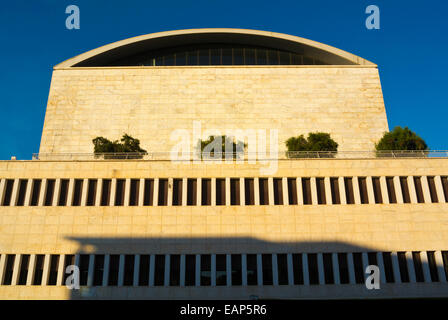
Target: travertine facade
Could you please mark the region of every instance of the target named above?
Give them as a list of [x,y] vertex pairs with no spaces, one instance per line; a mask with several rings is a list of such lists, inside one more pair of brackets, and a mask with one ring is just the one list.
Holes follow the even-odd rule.
[[[184,197],[180,206],[174,206],[169,199],[166,207],[157,203],[158,191],[154,190],[153,203],[143,205],[143,195],[149,191],[142,187],[136,206],[129,206],[130,180],[146,178],[160,179],[167,178],[172,189],[173,178],[183,179],[252,178],[259,179],[260,165],[236,164],[219,166],[208,164],[178,164],[170,162],[134,161],[87,161],[81,162],[21,161],[0,163],[1,191],[4,195],[5,180],[16,180],[10,207],[2,207],[0,219],[0,252],[4,253],[0,266],[0,273],[6,269],[5,254],[47,255],[44,271],[48,278],[50,255],[98,255],[161,254],[198,255],[212,253],[216,255],[274,253],[278,255],[299,252],[303,255],[344,252],[368,254],[378,252],[420,252],[422,261],[427,252],[445,252],[448,243],[447,190],[440,179],[446,179],[447,163],[445,159],[361,160],[280,160],[278,173],[269,178],[269,205],[260,205],[256,190],[255,205],[231,205],[227,199],[225,206],[216,206],[216,195],[212,194],[211,205],[188,206]],[[310,297],[319,298],[344,297],[397,297],[444,296],[447,292],[446,284],[426,278],[428,283],[383,283],[383,292],[370,291],[352,282],[343,286],[281,286],[203,287],[196,291],[184,286],[157,286],[148,291],[136,284],[132,289],[125,286],[86,287],[79,291],[70,291],[60,284],[56,286],[19,286],[0,286],[0,295],[4,298],[41,298],[46,299],[83,298],[205,298],[246,298],[254,294],[263,297]],[[97,179],[125,180],[127,186],[123,206],[116,206],[113,202],[103,207],[97,200],[94,206],[87,206],[87,181]],[[73,180],[85,179],[80,206],[73,206],[69,198],[67,206],[57,206],[58,190],[54,196],[53,205],[44,206],[49,180],[60,181],[68,178],[73,189]],[[314,182],[311,186],[311,205],[306,205],[299,186],[297,205],[290,205],[288,187],[283,188],[283,205],[274,203],[272,178],[301,178],[309,177]],[[335,204],[331,188],[326,189],[326,204],[319,204],[316,178],[347,177],[354,178],[354,204],[347,204],[346,191],[340,189],[340,204]],[[25,179],[42,180],[41,193],[37,206],[28,206],[32,192],[30,186],[24,206],[17,207],[19,181]],[[410,203],[403,203],[404,194],[399,182],[395,182],[396,203],[389,203],[390,189],[382,182],[386,177],[406,177],[410,194]],[[367,203],[362,203],[357,177],[367,177]],[[378,177],[382,180],[380,201],[375,197],[371,177]],[[423,202],[419,203],[413,177],[422,177]],[[433,201],[427,177],[435,177],[437,202]],[[430,275],[429,266],[422,262],[426,275]],[[62,266],[60,262],[58,281],[62,281]],[[118,192],[112,189],[111,196],[116,197]],[[442,264],[440,277],[445,277]],[[102,188],[98,185],[98,195]]]
[[290,137],[317,131],[329,132],[339,144],[339,150],[372,150],[374,145],[388,128],[378,71],[375,66],[209,66],[192,67],[81,68],[54,69],[41,144],[40,153],[89,153],[93,151],[92,139],[100,135],[112,139],[119,139],[125,132],[140,139],[142,147],[152,152],[168,152],[179,140],[169,140],[175,129],[185,129],[193,133],[193,121],[200,121],[203,132],[208,129],[248,129],[279,130],[279,151],[285,150],[285,141]]
[[[31,161],[0,161],[0,299],[211,299],[286,298],[302,299],[448,297],[448,160],[414,153],[396,158],[376,158],[373,150],[374,144],[388,128],[377,65],[338,49],[296,37],[253,30],[205,29],[165,32],[128,39],[93,50],[56,65],[53,73],[39,156]],[[178,129],[185,129],[193,137],[193,121],[199,121],[204,136],[207,129],[232,129],[279,130],[279,150],[283,151],[286,138],[315,131],[329,132],[340,145],[338,158],[313,159],[305,158],[278,159],[269,155],[268,160],[218,162],[172,161],[167,159],[109,160],[93,157],[91,140],[98,135],[117,140],[125,132],[141,140],[142,147],[151,152],[166,152],[179,142],[170,135]],[[366,288],[366,266],[378,266],[381,284],[379,291]],[[79,267],[79,289],[70,290],[65,286],[70,266]],[[183,49],[187,43],[199,47]],[[216,41],[228,41],[216,47]]]
[[[18,252],[45,253],[49,252],[76,253],[79,249],[79,244],[69,238],[162,238],[177,237],[191,239],[205,236],[214,238],[235,237],[249,237],[265,241],[303,243],[316,241],[327,242],[344,242],[351,245],[386,251],[427,250],[445,250],[448,242],[448,217],[442,188],[439,192],[439,203],[432,203],[428,195],[424,204],[417,204],[417,199],[413,197],[410,204],[377,204],[374,199],[369,199],[369,204],[362,204],[356,199],[353,205],[292,205],[218,206],[130,206],[126,203],[122,206],[70,206],[3,207],[1,217],[0,252]],[[0,176],[5,179],[111,179],[170,178],[220,178],[224,177],[243,178],[260,176],[259,165],[225,165],[217,167],[210,164],[176,164],[169,162],[134,161],[106,162],[88,161],[82,162],[8,161],[0,163]],[[312,160],[280,161],[278,172],[272,177],[303,177],[442,176],[448,171],[448,163],[445,159],[418,160],[414,159],[394,160]],[[137,247],[131,242],[127,246],[111,248],[111,253],[120,253],[128,251],[159,253],[160,248]],[[190,244],[186,241],[173,245],[184,252],[189,252]],[[232,249],[250,252],[253,248],[239,248]],[[201,251],[206,250],[208,243],[203,243]],[[327,244],[326,250],[336,250]],[[314,251],[317,247],[310,247],[306,251]],[[429,189],[424,188],[425,195],[429,194]],[[385,198],[388,190],[382,190]],[[217,251],[224,250],[220,246]]]

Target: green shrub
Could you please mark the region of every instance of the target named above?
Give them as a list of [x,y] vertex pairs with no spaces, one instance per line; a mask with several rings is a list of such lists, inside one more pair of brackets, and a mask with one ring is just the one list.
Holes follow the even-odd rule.
[[[223,159],[227,158],[225,152],[232,152],[232,159],[240,158],[242,154],[247,146],[248,145],[241,141],[235,141],[234,137],[229,137],[224,135],[222,136],[211,136],[206,140],[198,140],[197,151],[200,150],[201,158],[205,155],[203,154],[205,147],[215,141],[215,139],[221,139],[220,144],[221,142],[221,147],[216,150],[216,148],[212,151],[210,151],[210,157],[214,157],[214,152],[221,153],[221,158]],[[229,145],[231,150],[226,150],[226,144]]]
[[[428,150],[428,147],[424,140],[414,132],[409,129],[408,127],[402,128],[400,126],[396,126],[393,131],[384,133],[383,137],[375,144],[375,148],[377,152],[377,156],[384,157],[390,156],[409,157],[413,157],[417,155],[427,155],[426,151]],[[389,151],[406,151],[401,153],[399,152],[386,152]]]
[[[124,134],[120,140],[121,143],[117,141],[119,140],[111,141],[106,138],[102,137],[97,137],[91,141],[94,145],[94,152],[96,157],[100,157],[99,153],[100,154],[106,153],[104,156],[105,159],[139,159],[143,157],[143,154],[145,154],[148,152],[140,147],[140,141],[128,135],[129,134]],[[107,153],[141,153],[134,155],[108,155]]]
[[383,137],[379,141],[375,146],[377,151],[388,150],[428,150],[428,147],[424,140],[414,132],[409,129],[408,127],[402,128],[400,126],[396,126],[393,131],[384,133]]
[[[317,132],[315,133],[309,133],[307,138],[305,139],[303,135],[296,137],[292,137],[288,139],[285,143],[288,151],[286,156],[290,158],[313,157],[317,156],[316,155],[315,151],[319,151],[319,157],[334,157],[336,150],[337,152],[338,144],[331,138],[330,134],[322,132]],[[307,154],[306,151],[312,151]],[[329,153],[325,153],[326,150]]]

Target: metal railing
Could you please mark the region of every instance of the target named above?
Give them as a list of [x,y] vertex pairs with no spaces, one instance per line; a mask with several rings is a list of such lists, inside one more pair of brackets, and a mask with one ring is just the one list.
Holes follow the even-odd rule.
[[230,161],[237,160],[241,161],[250,160],[289,160],[312,159],[360,159],[389,158],[393,159],[412,158],[448,158],[448,150],[409,151],[403,150],[398,150],[394,151],[304,151],[278,152],[278,154],[246,152],[218,153],[202,154],[198,152],[184,153],[160,152],[130,153],[33,153],[32,160],[66,161],[87,160],[137,160],[160,161],[191,161],[195,160],[212,161],[223,160]]

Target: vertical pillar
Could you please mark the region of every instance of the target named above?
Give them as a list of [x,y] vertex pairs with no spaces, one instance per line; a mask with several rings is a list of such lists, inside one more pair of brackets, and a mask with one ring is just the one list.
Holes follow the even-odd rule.
[[390,203],[388,194],[388,190],[386,181],[386,177],[384,176],[379,177],[380,185],[382,200],[383,204],[388,204]]
[[1,254],[0,257],[0,285],[4,284],[3,283],[5,273],[6,261],[6,254]]
[[225,204],[226,206],[230,206],[231,204],[231,190],[230,181],[230,177],[226,177],[225,180]]
[[[0,179],[0,205],[4,204],[3,203],[4,198],[5,190],[6,179]],[[29,185],[32,180],[29,180],[31,181],[28,183]]]
[[380,271],[380,283],[385,284],[386,282],[386,278],[384,262],[383,256],[382,252],[377,252],[377,259],[378,267]]
[[363,252],[362,255],[362,259],[363,269],[364,281],[366,278],[366,269],[369,265],[368,257],[368,253],[367,252]]
[[268,203],[269,205],[273,205],[275,204],[274,197],[274,190],[273,179],[274,178],[270,177],[268,179]]
[[240,177],[240,204],[241,206],[245,206],[245,182],[244,178]]
[[185,286],[185,276],[186,262],[186,258],[185,254],[181,254],[180,257],[180,286],[183,287]]
[[216,178],[211,178],[211,206],[216,206]]
[[214,287],[216,286],[216,254],[211,254],[211,286]]
[[331,190],[330,177],[324,177],[325,193],[326,199],[326,203],[327,205],[331,205],[332,203],[332,195]]
[[125,262],[125,258],[124,254],[120,254],[119,257],[119,264],[118,281],[118,285],[119,287],[123,286],[124,282],[124,272]]
[[294,285],[294,275],[293,262],[292,255],[293,254],[289,253],[287,255],[287,259],[288,277],[288,285]]
[[138,200],[138,206],[140,206],[140,207],[144,205],[144,200],[145,184],[145,180],[146,179],[143,178],[139,179],[139,186],[138,191],[139,189]]
[[262,256],[261,254],[257,254],[256,256],[257,260],[257,282],[258,286],[262,286],[263,284],[263,278],[262,261]]
[[188,180],[187,178],[183,178],[182,181],[182,206],[187,206],[188,187]]
[[400,273],[398,257],[397,252],[392,252],[391,254],[393,270],[395,283],[401,283],[401,277]]
[[317,255],[318,271],[319,284],[322,285],[326,284],[325,283],[325,273],[323,261],[323,255],[322,253],[318,253]]
[[115,178],[114,177],[111,181],[110,194],[110,206],[115,206],[116,188],[117,183],[117,179]]
[[351,284],[356,284],[355,272],[354,265],[353,253],[348,253],[347,256],[348,260],[348,264],[349,282]]
[[[44,258],[44,263],[42,280],[41,284],[42,286],[46,286],[48,283],[49,274],[50,268],[50,258],[51,258],[50,254],[46,254]],[[79,264],[78,265],[79,267]]]
[[201,256],[200,254],[196,254],[195,269],[195,286],[198,287],[200,286],[201,268]]
[[95,196],[95,206],[100,206],[101,204],[101,199],[102,189],[103,179],[101,178],[100,177],[97,181],[96,191]]
[[[52,206],[57,206],[58,204],[58,202],[60,191],[61,178],[60,180],[59,178],[55,180],[54,194],[52,202]],[[30,203],[26,201],[27,200],[28,188],[30,184],[29,182],[27,185],[27,193],[25,198],[25,205],[27,205]]]
[[440,176],[435,176],[434,178],[437,195],[437,197],[439,201],[439,203],[443,203],[448,201],[448,199],[445,199],[444,191],[443,188],[442,181]]
[[149,285],[150,287],[154,287],[154,282],[155,276],[154,278],[155,272],[155,256],[156,255],[152,254],[150,256],[150,266],[149,281]]
[[302,261],[303,279],[305,287],[310,285],[309,271],[308,262],[308,258],[307,253],[303,253],[302,256]]
[[275,254],[272,254],[272,266],[273,284],[274,286],[278,286],[279,285],[278,274],[278,267],[277,258],[277,254],[273,253]]
[[282,185],[283,201],[283,205],[289,205],[289,197],[288,186],[288,182],[287,177],[283,177],[282,180]]
[[[42,180],[40,190],[38,202],[38,206],[43,206],[44,204],[45,195],[47,186],[47,179],[45,178],[43,179]],[[14,200],[14,198],[11,199]]]
[[423,273],[424,277],[424,281],[427,283],[432,282],[428,259],[426,250],[419,253],[421,258]]
[[22,261],[22,255],[20,254],[16,254],[15,257],[13,269],[13,271],[11,285],[14,286],[18,284],[19,275]]
[[296,181],[297,193],[297,201],[298,205],[303,205],[304,203],[303,198],[302,181],[301,177],[297,177]]
[[125,184],[124,197],[123,206],[129,206],[130,198],[130,190],[131,180],[130,178],[126,178],[125,180]]
[[170,282],[170,254],[166,254],[165,257],[165,262],[164,279],[164,286],[169,286]]
[[355,204],[361,204],[361,200],[360,193],[358,177],[356,176],[355,175],[352,179],[353,184],[354,200]]
[[167,201],[167,206],[172,206],[173,200],[173,178],[168,178],[168,184]]
[[110,266],[110,256],[109,254],[105,254],[104,264],[104,268],[102,286],[104,287],[108,285],[109,268]]
[[230,287],[232,284],[232,277],[231,260],[231,256],[230,254],[226,254],[226,273],[227,287]]
[[84,180],[83,178],[83,182],[81,196],[81,206],[86,206],[88,190],[88,187],[89,179],[85,178]]
[[90,253],[89,258],[88,272],[87,285],[88,287],[92,287],[93,285],[94,275],[94,271],[95,255]]
[[153,206],[158,206],[158,202],[159,186],[159,178],[154,178],[153,193]]
[[437,268],[438,273],[439,281],[443,283],[447,282],[447,279],[446,274],[444,269],[443,258],[441,252],[442,251],[435,251],[434,256],[435,254],[435,260]]
[[316,182],[316,177],[311,177],[310,180],[311,195],[312,203],[313,205],[317,205],[318,203],[317,187]]
[[346,195],[344,179],[344,177],[338,177],[338,182],[339,190],[340,200],[341,204],[347,204]]
[[375,198],[373,186],[373,181],[371,176],[367,176],[366,178],[366,182],[368,198],[368,203],[371,204],[375,204]]
[[20,180],[18,179],[14,179],[14,181],[12,193],[11,197],[10,206],[16,206],[18,197],[18,191],[20,183]]
[[197,206],[201,206],[202,204],[202,180],[201,178],[197,178],[197,190],[196,194],[197,198],[196,203]]
[[[30,201],[32,189],[32,185],[33,179],[28,179],[27,187],[26,188],[24,202],[24,206],[28,206],[30,205]],[[1,205],[2,201],[1,194],[2,196],[1,186],[0,187],[0,203]],[[55,196],[53,202],[54,203],[56,202],[54,205],[58,205],[57,204],[57,196]]]
[[246,254],[242,254],[241,256],[242,270],[242,286],[247,286],[247,256]]
[[75,254],[75,256],[74,265],[78,267],[79,269],[80,265],[80,254]]
[[133,286],[136,287],[139,285],[139,280],[140,256],[139,254],[136,254],[134,260],[134,265],[133,282]]
[[260,178],[256,177],[254,179],[254,205],[260,205],[260,194],[259,183],[259,179]]
[[413,176],[408,176],[407,179],[410,196],[411,203],[416,204],[414,203],[418,203],[418,199],[417,199],[415,186]]
[[[34,179],[28,179],[28,181],[25,194],[24,202],[24,206],[30,206],[32,194],[33,185]],[[56,185],[58,186],[58,190],[55,190],[55,195],[53,199],[53,205],[57,205],[60,190],[59,189],[59,184]],[[59,181],[60,183],[60,179],[56,179],[56,183]],[[0,202],[1,204],[1,200]]]
[[[26,283],[27,286],[31,286],[34,280],[34,275],[36,260],[36,255],[31,253],[28,267],[28,271]],[[61,277],[64,275],[62,273]],[[61,278],[61,283],[62,283],[62,279]],[[1,274],[1,269],[0,272]],[[60,285],[59,283],[58,285]]]
[[[64,285],[63,282],[65,272],[64,268],[65,264],[65,255],[63,254],[62,253],[59,257],[58,271],[57,276],[56,284],[57,286],[61,286]],[[30,258],[30,264],[31,266],[31,256]],[[29,265],[29,273],[31,269]],[[30,280],[30,285],[32,281],[33,280]],[[27,286],[28,284],[28,279],[27,281]],[[34,254],[33,256],[35,256]]]
[[421,176],[421,182],[424,199],[424,202],[427,203],[432,203],[429,187],[428,180],[427,181],[427,176]]
[[400,177],[398,176],[394,176],[393,179],[394,184],[394,188],[396,193],[397,204],[403,204],[404,202],[403,198],[403,194],[400,181]]
[[66,205],[68,206],[72,206],[73,198],[74,183],[74,179],[72,178],[70,178],[68,182],[67,203],[66,201]]
[[412,252],[409,251],[405,253],[405,254],[407,265],[409,275],[409,279],[411,283],[416,283],[416,276],[415,267],[413,261],[413,257]]
[[338,258],[338,254],[336,253],[332,253],[333,274],[334,276],[334,283],[337,285],[341,284],[340,278],[339,263]]

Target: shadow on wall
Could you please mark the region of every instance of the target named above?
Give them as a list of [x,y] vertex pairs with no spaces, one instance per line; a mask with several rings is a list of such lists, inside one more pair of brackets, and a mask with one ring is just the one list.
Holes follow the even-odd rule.
[[[70,292],[71,299],[279,299],[321,298],[328,299],[440,297],[448,297],[448,251],[405,252],[391,253],[341,242],[271,242],[248,237],[216,238],[88,238],[72,237],[68,239],[79,243],[79,249],[76,255],[66,255],[64,266],[75,264],[79,266],[81,288]],[[380,289],[367,289],[366,278],[371,274],[365,272],[367,265],[379,265]]]

